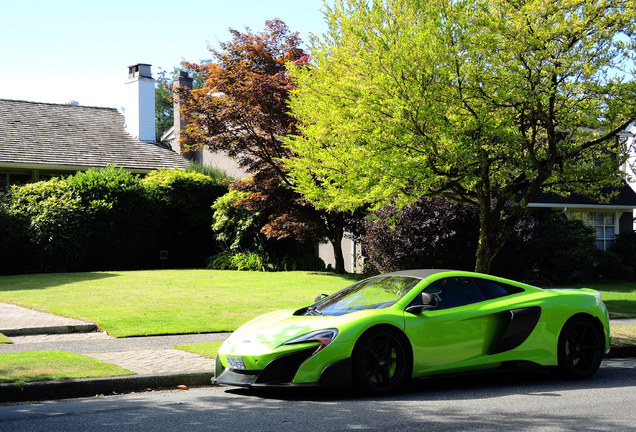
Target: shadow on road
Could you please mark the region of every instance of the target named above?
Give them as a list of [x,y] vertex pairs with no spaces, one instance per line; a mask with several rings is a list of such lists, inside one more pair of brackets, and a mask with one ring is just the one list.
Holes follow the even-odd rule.
[[383,400],[420,399],[425,400],[466,399],[464,400],[491,398],[517,394],[558,396],[558,392],[609,387],[625,387],[636,386],[636,361],[632,359],[605,360],[599,370],[592,378],[584,380],[571,380],[561,378],[551,370],[545,369],[539,370],[496,372],[461,376],[424,378],[414,380],[396,395],[384,396],[370,396],[353,389],[340,389],[293,387],[276,389],[256,388],[229,388],[225,391],[231,394],[276,400],[297,401],[308,401]]

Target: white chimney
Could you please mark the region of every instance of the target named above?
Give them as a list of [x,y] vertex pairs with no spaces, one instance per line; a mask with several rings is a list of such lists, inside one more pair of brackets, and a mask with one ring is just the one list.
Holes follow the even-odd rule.
[[125,84],[126,94],[125,116],[126,124],[126,131],[135,138],[141,141],[148,141],[155,142],[155,81],[152,77],[150,64],[140,64],[128,66],[128,80]]

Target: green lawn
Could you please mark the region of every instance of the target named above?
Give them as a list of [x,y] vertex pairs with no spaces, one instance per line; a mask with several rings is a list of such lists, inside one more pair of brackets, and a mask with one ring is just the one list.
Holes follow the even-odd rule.
[[203,270],[173,270],[73,273],[22,275],[0,277],[0,301],[12,303],[61,315],[93,322],[113,336],[122,337],[126,336],[231,331],[248,320],[263,313],[283,308],[294,308],[309,304],[320,293],[332,293],[352,283],[361,277],[302,272],[283,272],[273,273]]
[[17,382],[26,382],[61,379],[130,375],[135,373],[118,366],[100,361],[84,355],[74,353],[58,351],[31,351],[29,352],[0,354],[0,383]]
[[[203,270],[169,270],[48,274],[5,276],[0,277],[0,300],[96,323],[110,334],[119,337],[141,335],[231,331],[248,320],[265,312],[283,308],[295,308],[310,304],[319,293],[330,294],[362,278],[354,275],[341,276],[322,273],[296,272],[271,273]],[[577,285],[573,288],[588,287],[600,290],[612,317],[636,317],[636,282]]]
[[10,339],[4,335],[0,333],[0,344],[11,343],[12,343]]

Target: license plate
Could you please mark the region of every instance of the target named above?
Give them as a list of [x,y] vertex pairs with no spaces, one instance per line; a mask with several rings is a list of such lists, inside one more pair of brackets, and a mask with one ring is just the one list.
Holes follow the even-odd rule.
[[228,356],[227,359],[228,364],[229,368],[234,369],[244,370],[245,366],[242,358],[240,357],[232,357]]

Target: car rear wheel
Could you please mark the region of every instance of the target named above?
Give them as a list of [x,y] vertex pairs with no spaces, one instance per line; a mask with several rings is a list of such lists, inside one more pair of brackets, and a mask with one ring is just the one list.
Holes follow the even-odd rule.
[[559,337],[558,350],[558,356],[559,368],[562,375],[568,378],[582,379],[592,376],[599,368],[602,360],[604,349],[604,338],[598,325],[590,318],[582,316],[575,316],[568,321],[564,326]]
[[357,341],[352,357],[353,375],[356,383],[362,390],[374,394],[391,394],[400,389],[409,380],[412,369],[412,356],[408,340],[402,333],[389,327],[378,327],[368,331]]

